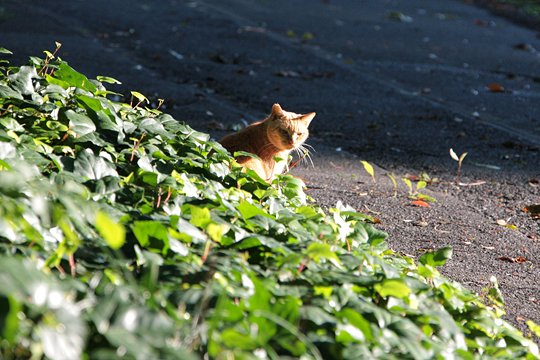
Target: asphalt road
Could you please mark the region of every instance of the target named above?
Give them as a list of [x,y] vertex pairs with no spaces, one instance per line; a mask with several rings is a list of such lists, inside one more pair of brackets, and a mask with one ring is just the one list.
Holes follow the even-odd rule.
[[[449,0],[329,0],[259,1],[241,0],[180,0],[52,1],[42,2],[3,0],[0,4],[0,45],[14,52],[10,62],[19,65],[62,42],[61,57],[88,76],[109,75],[124,82],[113,90],[128,94],[133,89],[154,99],[165,98],[165,111],[218,139],[235,126],[263,118],[277,101],[287,110],[299,113],[317,111],[308,143],[315,146],[314,167],[302,166],[293,171],[307,181],[309,194],[327,208],[341,201],[381,219],[377,226],[388,232],[391,248],[417,257],[429,249],[453,245],[454,257],[442,272],[478,293],[496,275],[507,303],[507,319],[526,332],[525,319],[540,323],[540,223],[522,209],[540,201],[540,40],[537,33],[464,2]],[[423,192],[438,200],[427,207],[412,206],[403,177],[414,179],[422,175],[439,181],[430,182]],[[448,155],[451,147],[459,154],[469,152],[463,163],[462,186],[455,185],[457,163]],[[375,182],[364,171],[360,159],[376,165]],[[396,178],[399,186],[394,188],[388,173]]]

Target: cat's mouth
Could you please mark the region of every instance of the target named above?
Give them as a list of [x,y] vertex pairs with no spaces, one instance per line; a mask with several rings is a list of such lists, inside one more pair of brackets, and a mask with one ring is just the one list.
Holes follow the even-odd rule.
[[298,147],[297,146],[295,143],[294,143],[283,141],[282,143],[282,147],[287,150],[292,150]]

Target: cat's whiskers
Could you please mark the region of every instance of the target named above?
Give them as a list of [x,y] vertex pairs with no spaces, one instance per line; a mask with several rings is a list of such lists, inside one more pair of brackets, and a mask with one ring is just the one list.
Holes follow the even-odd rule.
[[303,143],[302,146],[305,147],[309,148],[309,152],[310,151],[316,152],[315,148],[309,144],[305,143]]
[[[311,163],[312,167],[314,167],[314,164],[311,158],[311,157],[310,153],[308,149],[302,145],[301,145],[294,149],[294,151],[298,159],[294,161],[292,161],[290,167],[291,169],[295,167],[300,163],[304,162],[308,162]],[[308,160],[305,159],[307,158]]]
[[[311,166],[314,167],[314,164],[311,157],[310,149],[307,148],[309,147],[315,151],[311,145],[307,144],[304,143],[304,144],[300,146],[300,148],[303,152],[303,156],[302,160],[306,162],[309,161],[310,164],[311,162]],[[304,159],[308,158],[307,159],[307,160]]]

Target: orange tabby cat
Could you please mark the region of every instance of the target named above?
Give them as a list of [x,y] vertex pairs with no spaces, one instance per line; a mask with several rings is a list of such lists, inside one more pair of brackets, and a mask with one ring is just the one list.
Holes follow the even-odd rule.
[[[252,169],[263,179],[267,181],[272,181],[275,175],[283,173],[286,167],[289,154],[294,150],[299,148],[308,137],[308,126],[316,114],[313,112],[301,115],[292,112],[284,111],[279,104],[274,104],[272,108],[272,113],[264,120],[252,124],[238,132],[224,137],[220,142],[227,150],[234,154],[237,151],[244,151],[257,155],[258,159],[246,156],[241,156],[237,157],[237,161],[245,167]],[[277,162],[276,159],[282,159]]]

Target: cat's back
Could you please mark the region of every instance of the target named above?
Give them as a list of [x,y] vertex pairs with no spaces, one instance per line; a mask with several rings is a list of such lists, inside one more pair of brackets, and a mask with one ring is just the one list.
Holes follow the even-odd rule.
[[249,125],[245,128],[235,133],[230,134],[225,136],[219,141],[222,146],[226,148],[229,152],[242,151],[252,151],[253,144],[253,140],[261,136],[261,127],[262,121],[260,121]]

